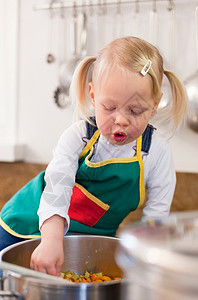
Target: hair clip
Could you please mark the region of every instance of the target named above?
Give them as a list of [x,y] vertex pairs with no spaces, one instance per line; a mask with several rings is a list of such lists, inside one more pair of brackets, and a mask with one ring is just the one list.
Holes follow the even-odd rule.
[[150,59],[148,59],[145,65],[140,72],[144,77],[146,74],[147,74],[151,67],[152,63]]

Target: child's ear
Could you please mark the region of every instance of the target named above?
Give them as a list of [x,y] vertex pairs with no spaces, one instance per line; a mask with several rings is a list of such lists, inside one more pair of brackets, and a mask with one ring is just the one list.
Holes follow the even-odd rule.
[[152,111],[152,116],[154,114],[157,109],[157,108],[159,104],[160,103],[155,103]]
[[95,107],[94,91],[93,83],[91,81],[89,84],[89,96],[93,106]]
[[162,92],[160,98],[157,103],[156,101],[153,108],[152,114],[154,114],[157,109],[163,95],[163,94]]

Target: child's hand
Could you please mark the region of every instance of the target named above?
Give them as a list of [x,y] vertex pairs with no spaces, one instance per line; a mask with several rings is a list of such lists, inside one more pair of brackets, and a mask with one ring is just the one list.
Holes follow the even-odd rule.
[[31,257],[30,267],[34,270],[56,276],[60,276],[61,268],[64,260],[63,243],[59,241],[53,239],[49,240],[50,239],[43,241],[42,240],[40,244],[39,245],[34,251]]
[[64,218],[57,215],[53,215],[52,217],[46,220],[43,224],[41,228],[41,242],[37,248],[34,251],[31,257],[30,267],[34,270],[49,274],[51,275],[60,276],[61,268],[64,260],[63,239]]

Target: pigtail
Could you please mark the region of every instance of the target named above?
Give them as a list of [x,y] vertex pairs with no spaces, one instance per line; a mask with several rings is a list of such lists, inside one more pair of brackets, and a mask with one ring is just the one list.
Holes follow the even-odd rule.
[[182,83],[181,82],[174,73],[168,70],[164,70],[164,73],[167,78],[169,82],[171,87],[172,99],[172,103],[171,112],[173,119],[174,131],[178,127],[179,123],[183,120],[186,114],[187,108],[187,97],[186,92]]
[[82,118],[88,120],[89,120],[90,115],[90,105],[88,91],[88,84],[90,80],[91,82],[90,73],[90,68],[93,63],[96,59],[96,57],[88,57],[84,59],[83,59],[77,67],[73,75],[72,80],[70,87],[70,95],[74,112],[74,120]]

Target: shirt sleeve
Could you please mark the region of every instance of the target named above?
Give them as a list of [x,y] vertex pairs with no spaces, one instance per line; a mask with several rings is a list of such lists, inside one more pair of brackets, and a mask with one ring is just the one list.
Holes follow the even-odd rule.
[[58,215],[65,218],[65,233],[68,229],[69,225],[69,220],[68,211],[73,188],[75,184],[75,178],[78,167],[78,162],[79,156],[81,152],[85,145],[82,139],[86,132],[85,121],[81,121],[74,124],[65,131],[60,138],[56,147],[53,152],[53,159],[49,164],[46,170],[45,175],[45,179],[46,185],[42,194],[40,204],[38,211],[39,221],[39,228],[41,228],[43,222],[49,218],[54,215]]
[[147,192],[147,200],[145,206],[143,210],[143,219],[149,217],[160,217],[167,216],[169,213],[175,189],[176,181],[176,176],[172,156],[171,150],[169,144],[165,140],[161,139],[155,140],[154,138],[154,142],[150,149],[150,153],[146,162],[147,171],[147,178],[145,183]]

